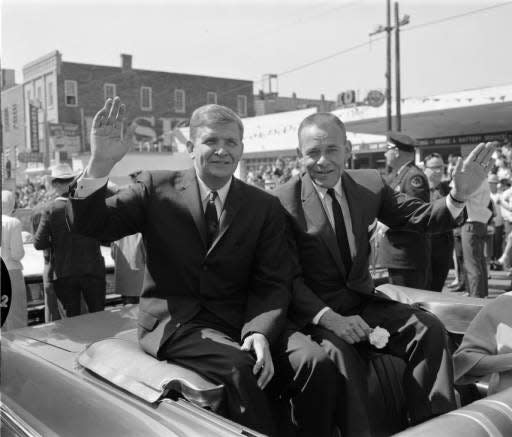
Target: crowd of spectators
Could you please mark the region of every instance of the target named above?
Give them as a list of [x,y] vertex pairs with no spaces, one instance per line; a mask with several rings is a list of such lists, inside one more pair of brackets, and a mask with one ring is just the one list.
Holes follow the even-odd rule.
[[39,178],[34,180],[28,179],[23,183],[16,185],[15,198],[15,205],[16,209],[27,208],[33,208],[52,199],[52,191],[47,189],[45,182],[42,178]]
[[297,159],[285,159],[278,157],[272,165],[260,165],[257,170],[251,170],[247,173],[246,182],[264,189],[272,189],[281,184],[285,183],[300,172],[300,161]]

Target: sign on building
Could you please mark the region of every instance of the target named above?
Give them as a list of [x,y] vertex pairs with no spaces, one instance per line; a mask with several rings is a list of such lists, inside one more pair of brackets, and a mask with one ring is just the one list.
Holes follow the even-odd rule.
[[39,152],[40,148],[39,143],[39,126],[38,113],[39,109],[37,106],[30,104],[29,107],[29,117],[30,139],[30,147],[32,152]]
[[67,123],[49,123],[48,126],[50,141],[50,143],[54,151],[59,152],[66,152],[71,155],[73,153],[80,153],[80,126],[75,124]]

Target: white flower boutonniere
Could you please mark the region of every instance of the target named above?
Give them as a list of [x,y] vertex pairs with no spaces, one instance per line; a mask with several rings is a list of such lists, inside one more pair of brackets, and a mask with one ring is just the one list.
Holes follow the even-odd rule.
[[387,345],[390,335],[390,333],[385,329],[378,326],[372,330],[372,331],[369,336],[369,343],[378,349],[382,349]]

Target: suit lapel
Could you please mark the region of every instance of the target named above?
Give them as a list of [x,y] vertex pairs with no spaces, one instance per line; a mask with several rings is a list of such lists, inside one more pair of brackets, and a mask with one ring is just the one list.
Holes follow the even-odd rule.
[[346,197],[350,212],[350,217],[356,248],[356,253],[353,262],[354,265],[360,254],[364,253],[364,249],[358,246],[361,242],[365,241],[363,232],[367,231],[364,219],[364,212],[361,206],[361,202],[364,197],[360,191],[359,187],[353,179],[345,172],[342,173],[342,186],[343,192]]
[[234,218],[238,212],[243,202],[242,189],[240,181],[233,177],[229,191],[225,201],[223,210],[219,218],[219,231],[215,239],[209,249],[207,255],[212,251],[229,228],[232,223]]
[[206,226],[202,204],[200,196],[199,187],[196,178],[195,170],[191,169],[184,172],[181,180],[178,184],[178,188],[192,216],[196,226],[199,232],[204,245],[206,248]]
[[339,270],[345,275],[346,274],[339,250],[335,233],[329,221],[318,194],[309,175],[306,172],[302,178],[302,191],[301,195],[303,208],[308,231],[318,232],[318,233],[326,245],[334,260]]

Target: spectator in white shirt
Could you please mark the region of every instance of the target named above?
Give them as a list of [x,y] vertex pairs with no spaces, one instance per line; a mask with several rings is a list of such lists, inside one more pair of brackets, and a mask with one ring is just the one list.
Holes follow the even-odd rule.
[[14,211],[15,199],[13,192],[2,190],[2,226],[1,249],[1,257],[7,268],[11,283],[11,301],[9,313],[2,327],[3,331],[19,328],[27,326],[27,298],[26,289],[23,276],[21,260],[25,255],[22,238],[22,225],[19,219],[12,216]]

